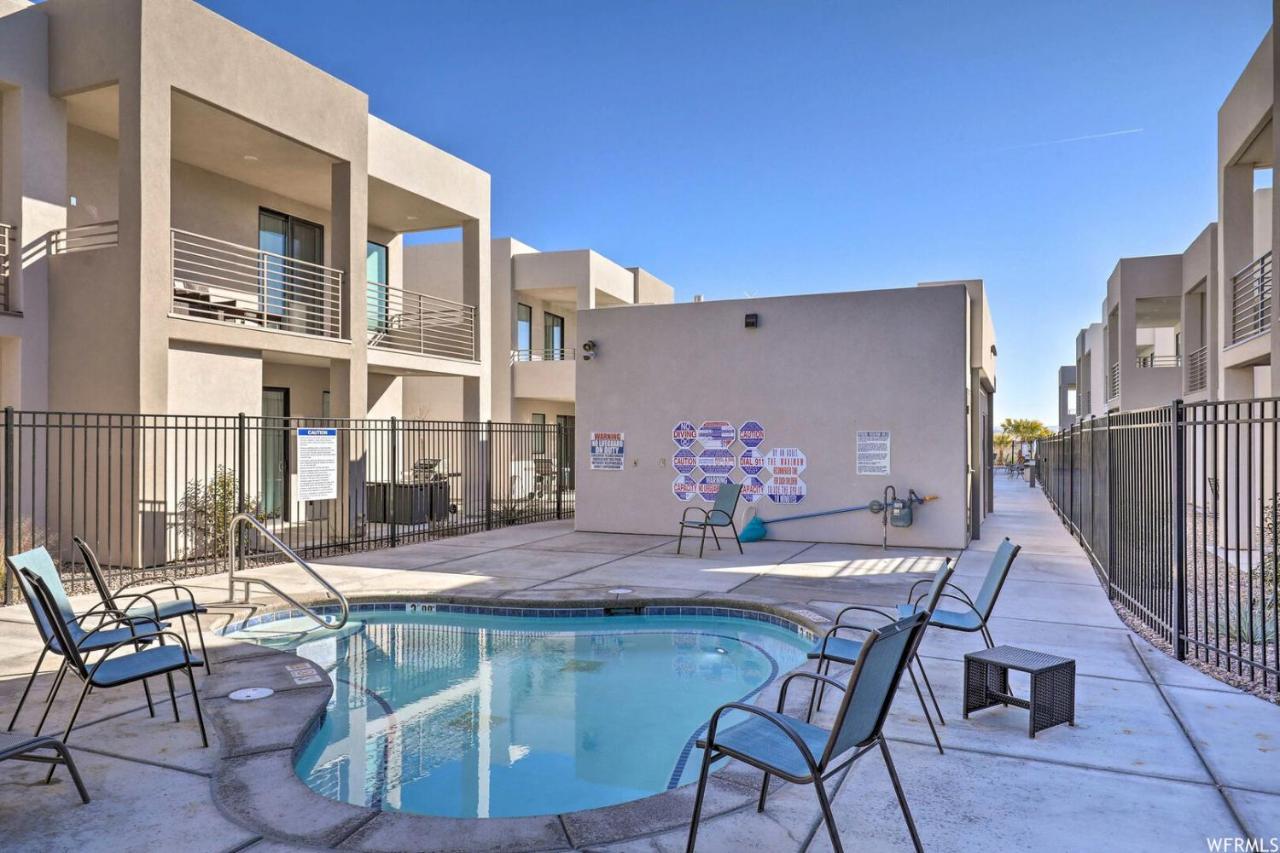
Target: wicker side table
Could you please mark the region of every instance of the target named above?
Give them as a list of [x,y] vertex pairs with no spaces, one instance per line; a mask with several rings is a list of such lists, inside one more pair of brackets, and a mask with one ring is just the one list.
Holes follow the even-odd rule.
[[[1074,697],[1075,660],[1010,646],[998,646],[965,655],[964,717],[968,718],[970,712],[1000,705],[1013,705],[1030,711],[1029,736],[1033,738],[1038,732],[1065,722],[1074,727]],[[1010,692],[1008,674],[1010,670],[1029,673],[1031,682],[1030,699],[1021,699]]]

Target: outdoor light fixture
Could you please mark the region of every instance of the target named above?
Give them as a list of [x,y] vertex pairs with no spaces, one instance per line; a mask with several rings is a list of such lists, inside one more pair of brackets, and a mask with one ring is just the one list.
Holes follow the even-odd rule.
[[581,345],[583,361],[588,361],[595,357],[597,352],[597,344],[592,340],[588,340]]
[[758,328],[759,323],[759,316],[755,313],[747,313],[745,316],[745,328],[750,329]]

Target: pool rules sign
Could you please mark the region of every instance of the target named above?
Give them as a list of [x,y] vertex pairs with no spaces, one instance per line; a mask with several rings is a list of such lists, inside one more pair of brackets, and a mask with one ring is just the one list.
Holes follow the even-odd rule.
[[856,435],[856,454],[857,458],[856,469],[858,475],[873,475],[888,476],[890,472],[890,449],[891,439],[889,431],[858,431]]
[[298,428],[296,437],[297,457],[297,488],[296,501],[328,500],[337,499],[338,471],[338,444],[336,428]]

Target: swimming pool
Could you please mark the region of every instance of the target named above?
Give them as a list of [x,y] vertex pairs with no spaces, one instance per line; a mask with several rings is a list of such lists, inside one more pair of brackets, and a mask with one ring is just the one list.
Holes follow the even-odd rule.
[[459,817],[509,817],[560,813],[611,805],[655,794],[696,779],[701,754],[692,743],[718,705],[754,695],[777,675],[802,663],[812,638],[806,631],[777,617],[747,611],[686,607],[649,608],[644,615],[608,615],[592,609],[544,611],[401,603],[353,608],[352,621],[337,633],[317,628],[302,618],[278,619],[245,627],[233,636],[295,650],[330,673],[335,689],[324,719],[296,758],[296,772],[314,790],[333,799],[384,810]]

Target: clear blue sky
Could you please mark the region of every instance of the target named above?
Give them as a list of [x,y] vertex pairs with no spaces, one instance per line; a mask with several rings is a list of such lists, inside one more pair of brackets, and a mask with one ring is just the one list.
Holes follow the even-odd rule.
[[1180,252],[1216,214],[1216,110],[1270,25],[1271,0],[1049,2],[595,2],[351,2],[347,0],[202,0],[207,6],[369,93],[373,113],[489,171],[493,177],[493,234],[516,237],[541,249],[591,247],[625,265],[643,265],[675,286],[680,300],[903,286],[923,280],[981,277],[989,287],[1000,352],[997,415],[1056,420],[1056,367],[1074,359],[1074,333],[1099,317],[1107,277],[1120,256]]

